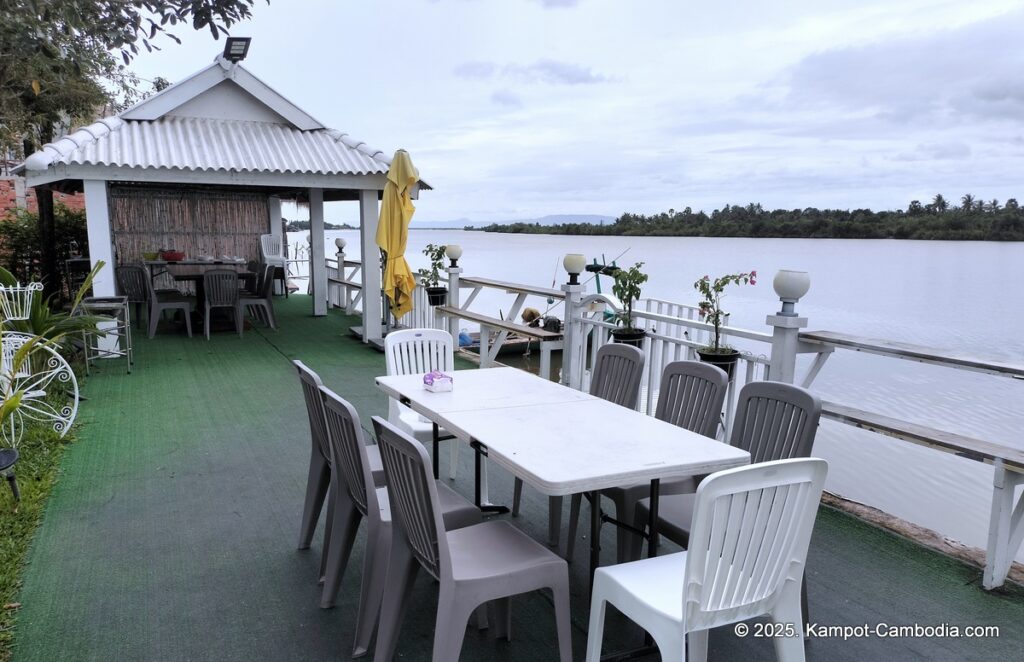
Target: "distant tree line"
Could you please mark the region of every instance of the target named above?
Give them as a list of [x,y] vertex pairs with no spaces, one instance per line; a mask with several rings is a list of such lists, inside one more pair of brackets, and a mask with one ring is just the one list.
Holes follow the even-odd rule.
[[655,236],[817,238],[949,240],[1024,241],[1024,212],[1014,197],[1002,204],[997,200],[983,201],[970,194],[964,195],[959,206],[951,205],[940,193],[927,205],[914,199],[905,210],[875,212],[869,209],[842,210],[810,208],[766,211],[760,204],[725,205],[709,214],[686,207],[682,212],[674,210],[652,215],[625,213],[609,224],[571,223],[547,226],[531,223],[492,224],[481,229],[488,232],[539,234]]
[[[287,221],[285,227],[287,232],[305,231],[310,230],[310,221]],[[346,223],[336,224],[325,222],[323,227],[328,230],[342,230],[357,229]]]

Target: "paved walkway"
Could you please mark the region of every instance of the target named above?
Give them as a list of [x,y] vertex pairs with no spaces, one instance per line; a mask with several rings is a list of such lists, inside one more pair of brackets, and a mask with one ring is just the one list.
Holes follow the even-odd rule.
[[[80,438],[66,453],[61,477],[31,551],[22,593],[15,652],[16,660],[349,660],[362,546],[361,536],[343,587],[344,603],[332,610],[319,610],[316,580],[320,534],[309,552],[295,551],[309,446],[305,414],[291,359],[298,357],[320,372],[326,383],[355,404],[364,418],[386,412],[386,403],[371,379],[384,371],[383,357],[347,336],[352,320],[334,312],[325,319],[310,318],[308,297],[277,300],[281,330],[250,329],[241,340],[231,333],[189,340],[168,327],[155,340],[137,339],[137,364],[129,377],[118,363],[106,364],[84,383]],[[988,639],[817,639],[807,646],[809,660],[1017,660],[1024,649],[1024,591],[1013,589],[990,595],[979,588],[981,573],[833,511],[821,510],[812,547],[808,577],[812,620],[824,625],[901,624],[998,625],[1002,636]],[[513,643],[494,643],[484,632],[467,635],[462,660],[554,660],[553,612],[546,596],[535,594],[514,601]],[[436,595],[434,583],[421,578],[399,646],[400,659],[429,660]],[[724,629],[711,634],[710,660],[775,659],[769,640],[741,638]],[[587,610],[585,542],[573,567],[574,652],[583,659]],[[523,516],[514,522],[539,539],[546,535],[546,500],[527,488]],[[462,452],[458,490],[471,495],[470,453]],[[511,496],[511,479],[492,470],[492,497]],[[606,530],[605,557],[614,554],[613,532]],[[611,625],[612,636],[620,644],[625,629]]]

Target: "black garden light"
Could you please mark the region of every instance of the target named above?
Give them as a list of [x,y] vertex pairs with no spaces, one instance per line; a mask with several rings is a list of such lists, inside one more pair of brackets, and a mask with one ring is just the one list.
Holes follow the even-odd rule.
[[244,59],[247,55],[251,41],[250,37],[227,37],[222,57],[232,63],[236,63]]

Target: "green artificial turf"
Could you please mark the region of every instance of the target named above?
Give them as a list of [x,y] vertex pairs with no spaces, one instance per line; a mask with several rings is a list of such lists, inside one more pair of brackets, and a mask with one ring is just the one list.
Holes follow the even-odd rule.
[[74,430],[62,439],[47,427],[27,430],[18,446],[19,460],[14,469],[21,497],[20,503],[16,503],[6,481],[0,481],[0,662],[11,658],[14,628],[19,605],[18,596],[21,586],[21,574],[32,537],[43,516],[46,501],[58,478],[60,461],[66,446],[74,440]]
[[[153,340],[136,338],[136,368],[126,376],[121,360],[102,365],[84,386],[78,441],[65,451],[60,475],[27,559],[14,642],[14,660],[349,660],[364,544],[360,533],[343,583],[339,606],[329,610],[318,609],[319,532],[311,550],[295,550],[310,448],[306,415],[291,358],[299,358],[319,373],[327,385],[355,404],[367,429],[371,414],[385,415],[387,403],[372,381],[384,371],[383,356],[349,336],[346,327],[359,322],[333,311],[325,318],[311,318],[309,298],[275,299],[281,330],[250,329],[242,340],[231,332],[189,339],[169,325]],[[980,572],[838,512],[821,509],[810,554],[807,577],[812,621],[828,625],[870,623],[999,624],[1002,636],[986,640],[910,639],[820,639],[807,643],[808,660],[903,659],[1017,659],[1024,648],[1024,596],[1018,588],[991,593],[980,590]],[[467,633],[462,660],[554,660],[554,615],[547,595],[532,594],[513,601],[513,642],[494,642],[484,631]],[[436,584],[421,575],[398,644],[398,659],[429,660],[437,595]],[[586,559],[589,541],[580,540],[571,568],[574,657],[584,656],[588,610]],[[710,635],[710,660],[775,659],[770,640],[736,637],[728,627]],[[511,521],[538,540],[547,539],[547,498],[526,487],[522,516]],[[490,472],[491,497],[496,503],[511,501],[512,477],[496,468]],[[472,495],[472,455],[463,447],[455,490]],[[605,645],[618,648],[631,636],[621,617],[611,616]],[[606,527],[601,538],[604,562],[614,557],[614,531]],[[442,475],[446,475],[447,453],[442,453]]]

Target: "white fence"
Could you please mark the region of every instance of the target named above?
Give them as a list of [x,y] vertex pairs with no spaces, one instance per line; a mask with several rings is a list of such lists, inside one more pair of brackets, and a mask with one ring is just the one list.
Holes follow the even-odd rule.
[[[634,311],[635,325],[648,331],[641,348],[646,358],[643,378],[641,384],[640,410],[653,415],[656,408],[662,373],[669,363],[680,360],[697,360],[696,350],[708,345],[713,331],[710,325],[698,321],[695,307],[667,301],[646,300]],[[734,411],[736,394],[743,385],[752,381],[769,379],[772,335],[764,333],[726,326],[721,328],[725,340],[731,337],[742,338],[760,343],[762,351],[742,350],[730,381],[720,438],[727,438]],[[579,337],[583,368],[578,386],[583,389],[589,388],[590,371],[588,367],[594,364],[598,348],[611,341],[611,331],[617,325],[605,320],[602,312],[576,317],[582,331],[572,337]],[[653,309],[679,313],[693,317],[681,317],[646,311]]]
[[[721,330],[727,342],[741,351],[729,387],[720,438],[727,439],[738,392],[748,382],[771,379],[810,386],[836,348],[872,353],[896,359],[932,363],[960,370],[977,371],[1024,379],[1024,366],[986,362],[910,345],[860,339],[837,333],[800,334],[808,320],[802,318],[773,315],[769,317],[770,333],[728,326],[728,319]],[[1024,460],[1017,450],[962,437],[826,402],[825,415],[840,422],[995,465],[992,506],[983,585],[989,589],[1003,584],[1013,556],[1024,540],[1024,496],[1016,496],[1014,488],[1024,485]],[[695,350],[708,345],[714,328],[701,321],[697,307],[658,299],[638,301],[633,314],[647,334],[641,345],[646,358],[639,409],[651,415],[655,410],[663,368],[672,361],[696,359]],[[589,304],[601,300],[600,294],[584,298],[581,285],[562,286],[565,298],[563,368],[560,382],[582,390],[589,384],[589,370],[599,347],[610,341],[610,331],[616,326],[606,318],[603,305],[595,313]],[[330,302],[354,315],[363,294],[359,283],[360,263],[343,260],[340,270],[338,260],[328,260]],[[455,324],[447,325],[427,302],[424,288],[415,288],[415,310],[398,321],[405,326],[455,329]],[[476,278],[465,278],[474,289],[462,306],[466,309],[482,287],[502,286],[506,291],[533,292],[537,288]],[[812,354],[816,356],[806,373],[799,378],[795,374],[797,354]]]

